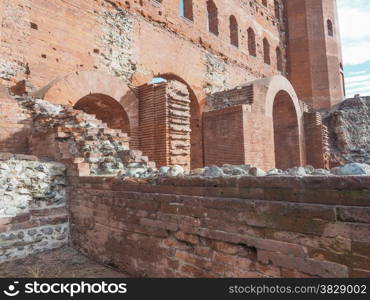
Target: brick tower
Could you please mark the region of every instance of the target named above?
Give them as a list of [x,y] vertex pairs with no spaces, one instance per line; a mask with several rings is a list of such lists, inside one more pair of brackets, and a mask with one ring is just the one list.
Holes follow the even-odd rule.
[[336,0],[285,0],[286,15],[288,22],[288,77],[292,83],[296,90],[300,99],[311,105],[316,109],[329,108],[342,101],[345,94],[339,25]]

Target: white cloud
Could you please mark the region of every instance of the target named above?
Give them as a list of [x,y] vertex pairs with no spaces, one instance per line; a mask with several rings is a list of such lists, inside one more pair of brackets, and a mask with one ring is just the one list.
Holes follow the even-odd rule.
[[358,82],[356,83],[346,84],[346,89],[349,90],[355,90],[361,88],[366,87],[370,89],[370,85],[366,83],[362,82]]
[[342,42],[343,55],[343,59],[345,67],[345,77],[347,96],[351,97],[355,94],[370,95],[370,27],[370,0],[337,0],[339,11],[339,18]]
[[361,70],[363,71],[352,71],[348,73],[348,76],[352,76],[365,74],[369,72],[365,70]]
[[345,64],[350,65],[355,65],[363,63],[370,60],[370,51],[366,51],[370,48],[370,1],[366,0],[354,0],[350,1],[346,0],[338,0],[339,13],[340,27],[343,46],[343,59]]
[[368,75],[352,76],[350,76],[345,79],[345,82],[348,83],[354,83],[359,82],[370,81],[370,74],[366,74]]
[[370,60],[370,51],[367,51],[367,49],[370,49],[370,41],[361,40],[350,44],[345,42],[343,44],[343,58],[344,64],[349,65],[356,65],[361,64]]
[[351,89],[347,89],[346,91],[347,97],[352,97],[356,94],[361,94],[359,95],[365,96],[370,95],[370,88],[368,87],[363,87],[361,88]]

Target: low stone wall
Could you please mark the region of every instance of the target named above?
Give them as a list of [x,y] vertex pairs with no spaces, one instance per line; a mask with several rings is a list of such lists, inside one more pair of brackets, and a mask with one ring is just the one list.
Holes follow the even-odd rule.
[[6,261],[21,258],[49,249],[57,248],[67,243],[69,238],[68,217],[66,207],[66,185],[65,166],[59,163],[49,162],[39,162],[34,156],[19,155],[15,155],[8,153],[0,153],[0,263]]
[[370,277],[370,177],[286,177],[198,178],[163,178],[140,183],[112,178],[71,178],[71,239],[76,248],[100,262],[123,270],[132,276],[155,277]]

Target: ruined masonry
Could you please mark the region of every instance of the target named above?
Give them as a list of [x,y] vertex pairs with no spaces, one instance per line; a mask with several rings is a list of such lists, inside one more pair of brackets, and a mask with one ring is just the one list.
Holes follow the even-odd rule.
[[204,1],[132,0],[1,0],[0,5],[0,264],[67,245],[100,263],[139,277],[370,277],[370,97],[346,99],[336,0],[208,0]]

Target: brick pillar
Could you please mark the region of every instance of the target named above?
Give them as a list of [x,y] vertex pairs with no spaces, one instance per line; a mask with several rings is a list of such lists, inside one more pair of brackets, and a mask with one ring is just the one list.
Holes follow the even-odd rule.
[[328,169],[330,166],[330,148],[329,143],[328,130],[326,126],[322,122],[322,118],[319,112],[304,112],[304,126],[306,147],[307,159],[307,164],[314,166],[316,168],[324,168]]
[[157,166],[172,165],[176,164],[182,166],[186,169],[190,169],[190,150],[191,146],[190,139],[190,99],[187,86],[177,81],[169,81],[161,83],[145,85],[139,88],[139,107],[140,149],[144,154],[157,163]]

